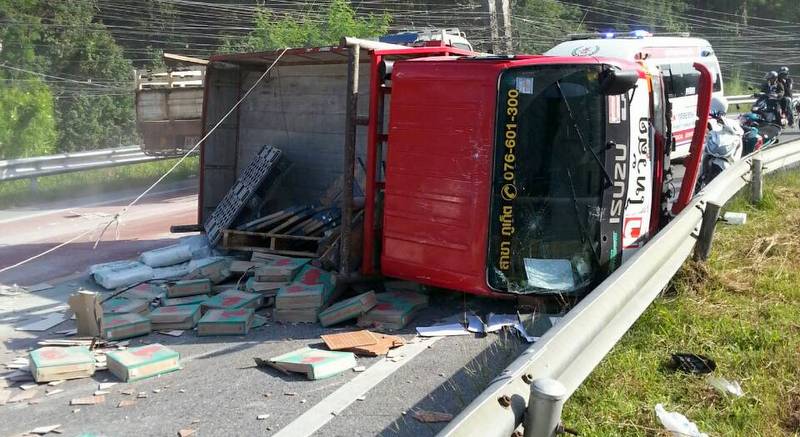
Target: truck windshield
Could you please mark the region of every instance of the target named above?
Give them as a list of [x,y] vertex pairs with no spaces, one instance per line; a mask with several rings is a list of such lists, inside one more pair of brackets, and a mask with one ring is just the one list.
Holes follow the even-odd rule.
[[495,290],[522,294],[545,293],[575,293],[586,289],[598,277],[600,261],[600,222],[603,216],[602,195],[611,182],[603,164],[606,155],[605,134],[606,97],[599,91],[598,76],[601,71],[600,65],[556,65],[527,67],[508,70],[501,75],[499,90],[487,268],[488,283]]

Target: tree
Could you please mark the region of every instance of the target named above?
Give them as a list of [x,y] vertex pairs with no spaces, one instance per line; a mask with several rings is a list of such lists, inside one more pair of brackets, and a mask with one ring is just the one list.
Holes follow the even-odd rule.
[[513,29],[515,46],[515,50],[520,53],[535,54],[541,53],[552,47],[565,38],[567,34],[583,31],[582,14],[579,8],[556,0],[519,0],[512,5],[514,12]]
[[221,51],[226,52],[248,52],[269,50],[286,47],[299,47],[337,45],[342,36],[352,36],[364,38],[377,36],[386,33],[391,20],[388,14],[377,16],[357,17],[348,0],[333,0],[323,17],[318,13],[306,13],[298,18],[287,15],[279,15],[269,11],[263,7],[256,11],[254,29],[243,37],[229,37],[225,39]]
[[[71,151],[115,146],[135,139],[131,63],[124,58],[121,50],[105,27],[95,20],[96,0],[72,0],[68,2],[53,2],[45,0],[0,0],[0,19],[4,24],[0,29],[0,38],[4,45],[0,58],[6,82],[22,90],[26,102],[38,102],[36,107],[43,111],[49,110],[55,114],[39,114],[35,119],[54,118],[58,132],[56,150]],[[52,97],[49,105],[44,102],[51,93]],[[34,87],[35,80],[46,88]]]
[[53,152],[57,135],[54,116],[53,99],[48,87],[40,80],[36,79],[21,85],[10,85],[8,79],[0,77],[0,132],[0,159],[9,159],[49,154]]

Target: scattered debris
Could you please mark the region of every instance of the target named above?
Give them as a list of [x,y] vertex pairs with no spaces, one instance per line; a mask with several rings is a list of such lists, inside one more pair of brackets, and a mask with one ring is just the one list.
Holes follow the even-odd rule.
[[156,394],[160,393],[161,389],[154,389],[151,391],[155,394]]
[[467,315],[467,324],[468,322],[467,330],[470,332],[482,334],[486,332],[486,325],[480,317],[476,315]]
[[357,401],[362,401],[366,400],[366,396],[362,395],[356,398]]
[[167,298],[176,298],[199,295],[207,295],[211,293],[211,281],[207,279],[193,279],[189,280],[182,280],[171,283],[167,285]]
[[51,396],[60,393],[64,391],[63,389],[49,389],[47,390],[46,391],[46,396]]
[[470,334],[470,332],[464,328],[464,326],[458,323],[451,323],[447,324],[443,324],[423,327],[417,327],[416,330],[418,334],[424,337],[453,336],[464,335]]
[[39,332],[46,331],[63,322],[67,320],[67,317],[60,313],[53,313],[40,320],[20,326],[14,329],[17,331],[26,331]]
[[736,397],[741,397],[745,395],[738,381],[730,381],[726,379],[721,377],[716,377],[710,376],[706,379],[707,383],[719,391],[724,394],[728,394],[732,395]]
[[120,393],[124,395],[132,395],[137,392],[136,391],[132,389],[125,389],[120,391]]
[[104,390],[97,390],[92,394],[95,396],[102,396],[108,394],[110,394],[110,391]]
[[145,299],[119,297],[115,297],[103,302],[101,306],[102,306],[104,314],[113,314],[136,313],[143,315],[149,314],[150,301]]
[[106,402],[105,401],[105,396],[102,395],[98,396],[94,396],[78,398],[75,398],[70,401],[70,405],[94,405]]
[[65,382],[66,380],[61,379],[59,380],[50,381],[48,384],[50,386],[56,386],[61,384]]
[[108,367],[112,374],[126,382],[131,382],[158,375],[174,371],[180,369],[179,354],[171,349],[157,343],[133,348],[122,351],[108,352]]
[[523,337],[527,343],[532,343],[539,340],[540,337],[528,335],[527,331],[523,325],[519,320],[514,326],[514,327],[522,338]]
[[498,314],[490,313],[487,317],[486,328],[485,332],[490,333],[498,331],[507,326],[515,326],[519,321],[519,317],[515,314]]
[[80,412],[81,410],[80,408],[76,408],[72,410],[73,415],[74,414]]
[[163,306],[193,305],[194,304],[203,304],[211,296],[206,294],[195,295],[175,298],[167,298],[163,300]]
[[139,336],[148,335],[152,329],[151,320],[148,318],[137,313],[127,313],[123,314],[105,314],[102,321],[102,327],[103,337],[109,340],[117,340],[130,338]]
[[66,336],[72,336],[77,334],[77,328],[71,328],[73,329],[69,329],[57,331],[54,333]]
[[343,300],[332,305],[323,311],[319,313],[319,320],[322,326],[326,327],[340,323],[344,321],[357,318],[371,309],[378,303],[374,291],[370,291],[351,298]]
[[55,425],[43,426],[35,428],[28,433],[32,434],[43,435],[53,432],[62,426],[61,424],[57,424]]
[[25,390],[27,391],[22,391],[10,397],[7,401],[7,403],[16,403],[26,401],[32,399],[37,395],[38,391],[36,390]]
[[254,315],[254,310],[250,308],[242,308],[234,310],[218,309],[209,309],[203,316],[198,323],[197,336],[203,336],[226,335],[246,335],[249,331],[253,321]]
[[664,427],[676,437],[708,437],[708,435],[700,432],[696,424],[692,422],[682,414],[675,412],[669,412],[664,409],[663,405],[659,403],[655,407],[656,414]]
[[169,266],[189,261],[192,257],[192,250],[188,245],[179,243],[174,245],[142,252],[139,258],[140,262],[150,267],[160,267]]
[[137,401],[132,399],[123,399],[118,403],[117,408],[120,408],[132,406],[136,405]]
[[23,390],[29,390],[38,387],[38,384],[32,383],[34,384],[21,384],[19,388]]
[[360,331],[356,331],[333,334],[321,335],[322,340],[323,340],[328,348],[333,351],[350,349],[354,347],[374,345],[378,343],[378,340],[374,334],[367,330],[362,330]]
[[291,372],[305,373],[308,379],[314,380],[329,377],[350,369],[356,366],[355,354],[348,352],[342,352],[321,350],[305,347],[298,350],[287,353],[270,359],[269,361],[275,366]]
[[712,359],[707,356],[689,353],[673,353],[671,357],[668,367],[674,370],[679,370],[687,373],[700,374],[712,373],[716,368],[716,364]]
[[102,310],[98,293],[86,291],[78,291],[77,293],[70,296],[68,302],[71,309],[75,314],[77,323],[77,331],[78,335],[88,337],[97,337],[101,336]]
[[94,354],[85,346],[75,346],[71,347],[43,347],[30,352],[31,374],[34,380],[38,382],[48,382],[88,377],[92,376],[96,370]]
[[148,396],[149,395],[145,392],[139,392],[137,396],[137,398],[147,398]]
[[296,396],[299,394],[295,392],[290,392],[286,391],[285,393],[284,391],[284,395],[289,396]]
[[363,327],[376,326],[390,330],[399,330],[406,326],[416,315],[419,311],[428,306],[428,296],[424,294],[405,291],[391,291],[376,294],[376,298],[377,304],[367,312],[358,318],[358,325]]
[[422,410],[418,410],[413,412],[413,417],[418,421],[424,423],[450,422],[453,418],[453,415],[448,413],[432,411]]
[[43,291],[54,288],[54,286],[48,283],[44,282],[41,283],[24,287],[28,292],[36,292]]
[[110,290],[119,287],[123,287],[148,281],[153,279],[154,273],[152,268],[136,261],[116,261],[89,266],[89,272],[97,283],[103,287]]
[[178,432],[178,437],[189,437],[195,435],[196,435],[196,430],[192,429],[180,429]]
[[184,334],[184,330],[170,330],[168,331],[158,331],[160,334],[174,337],[178,337]]
[[257,420],[265,420],[269,418],[271,416],[268,414],[261,414],[256,417]]
[[392,349],[405,345],[405,342],[402,337],[385,334],[375,333],[371,333],[377,338],[378,342],[374,345],[363,345],[347,349],[346,351],[354,353],[360,356],[380,356],[389,354]]
[[263,303],[263,296],[259,294],[244,292],[237,290],[226,290],[208,299],[204,302],[203,306],[207,308],[226,309],[230,310],[244,308],[248,308],[257,309],[261,307]]
[[153,310],[150,315],[150,319],[153,329],[157,331],[176,330],[185,330],[194,328],[201,316],[201,305],[196,304],[184,305],[159,307]]
[[735,225],[742,225],[746,224],[747,217],[747,213],[733,212],[725,212],[722,219],[728,224]]
[[306,403],[308,401],[305,399],[301,399],[300,402],[302,404]]
[[354,373],[355,372],[363,372],[367,369],[366,368],[365,366],[357,366],[353,368]]

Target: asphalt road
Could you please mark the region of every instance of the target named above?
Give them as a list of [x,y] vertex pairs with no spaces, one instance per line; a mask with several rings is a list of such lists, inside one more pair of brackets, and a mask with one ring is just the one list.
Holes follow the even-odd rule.
[[[68,381],[56,387],[39,386],[33,404],[25,402],[0,406],[0,435],[15,435],[43,425],[61,424],[65,435],[91,434],[113,436],[174,436],[180,428],[196,429],[199,436],[273,435],[294,421],[313,422],[312,413],[322,408],[324,419],[316,436],[433,435],[444,427],[443,423],[422,423],[412,418],[414,410],[427,410],[457,414],[528,345],[514,334],[448,337],[420,345],[411,344],[409,350],[421,350],[418,355],[395,358],[359,358],[359,364],[368,367],[367,373],[347,372],[318,382],[253,367],[253,357],[268,358],[303,346],[319,344],[321,333],[338,331],[311,325],[282,325],[271,322],[246,336],[200,338],[190,331],[177,338],[157,333],[131,341],[131,346],[158,342],[169,345],[181,353],[184,369],[155,379],[113,386],[102,405],[70,407],[70,399],[92,395],[99,382],[116,380],[108,371],[99,372],[92,378]],[[18,282],[26,285],[50,280],[57,287],[36,293],[0,297],[0,364],[22,356],[42,338],[63,338],[55,332],[74,326],[69,320],[43,334],[14,331],[15,327],[65,307],[66,298],[78,288],[98,289],[82,274],[90,263],[133,257],[143,250],[171,243],[174,236],[168,234],[169,224],[195,222],[195,196],[191,188],[174,191],[151,197],[126,218],[120,231],[121,242],[102,242],[98,251],[90,250],[94,240],[90,238],[20,269],[0,275],[0,283]],[[95,199],[33,211],[0,212],[0,266],[7,265],[101,223],[126,203],[124,194],[112,199]],[[413,327],[427,325],[467,311],[514,313],[514,303],[473,298],[454,293],[432,292],[432,303],[401,335],[414,342]],[[129,389],[148,394],[133,406],[117,408],[120,400],[133,398],[120,392]],[[352,403],[342,402],[326,411],[336,390],[348,392]],[[541,335],[551,325],[545,316],[540,318],[532,335]],[[362,389],[364,380],[383,378],[372,389]],[[783,143],[799,137],[796,131],[783,136]],[[63,389],[57,394],[45,395],[45,389]],[[270,415],[266,420],[257,420],[257,415]],[[10,389],[15,394],[22,391],[15,386]],[[347,324],[338,330],[356,328]],[[396,368],[381,371],[388,364]]]

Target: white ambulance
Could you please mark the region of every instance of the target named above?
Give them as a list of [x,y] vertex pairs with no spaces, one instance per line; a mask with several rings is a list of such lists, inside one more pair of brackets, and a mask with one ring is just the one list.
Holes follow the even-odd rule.
[[561,43],[544,53],[549,56],[595,56],[607,58],[619,58],[644,64],[649,69],[659,68],[664,78],[665,89],[672,107],[672,126],[673,146],[672,159],[684,157],[688,154],[695,123],[697,99],[697,82],[700,74],[692,66],[694,62],[699,62],[707,66],[714,76],[713,96],[723,96],[722,76],[717,58],[709,42],[703,39],[689,37],[688,33],[668,36],[655,36],[645,31],[634,31],[626,34],[607,33],[571,35],[571,40]]

